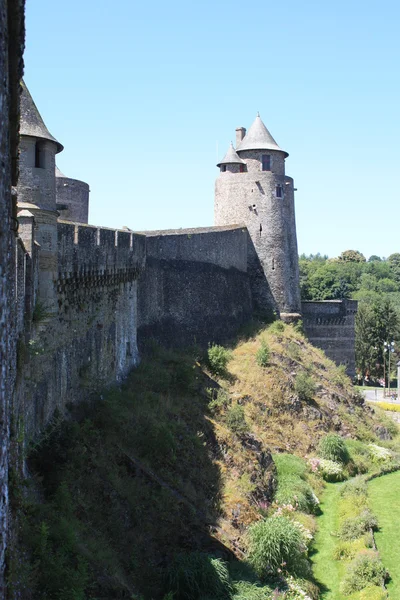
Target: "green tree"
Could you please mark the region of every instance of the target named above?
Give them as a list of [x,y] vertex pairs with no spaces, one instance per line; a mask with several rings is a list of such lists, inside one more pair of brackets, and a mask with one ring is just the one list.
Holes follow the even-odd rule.
[[339,260],[347,262],[366,262],[366,258],[365,257],[361,252],[354,250],[347,250],[343,252],[342,252],[340,256],[339,255]]
[[391,275],[394,280],[399,283],[400,283],[400,253],[394,253],[389,256],[387,260],[390,267]]

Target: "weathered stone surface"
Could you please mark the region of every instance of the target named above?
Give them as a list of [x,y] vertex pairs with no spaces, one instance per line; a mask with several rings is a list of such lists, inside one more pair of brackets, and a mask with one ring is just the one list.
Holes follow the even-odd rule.
[[332,359],[336,364],[345,364],[347,373],[351,376],[355,376],[355,318],[357,311],[357,301],[353,300],[331,300],[333,301],[311,302],[302,302],[302,308],[303,320],[305,332],[312,344],[324,350],[328,357]]
[[[216,181],[215,192],[214,220],[216,225],[231,224],[242,224],[247,227],[249,234],[248,266],[254,300],[257,308],[263,313],[273,309],[280,313],[299,314],[301,309],[300,299],[298,257],[294,205],[294,187],[293,180],[285,175],[285,153],[277,148],[272,150],[271,142],[266,149],[247,149],[245,137],[237,152],[246,165],[242,173],[240,164],[228,164],[225,171],[221,171]],[[262,171],[262,155],[270,156],[270,170]],[[278,187],[281,193],[281,198],[277,193]]]
[[249,280],[247,273],[247,233],[245,229],[228,227],[168,232],[149,233],[147,239],[147,260],[145,272],[139,283],[139,340],[141,345],[152,337],[169,346],[186,346],[195,344],[206,345],[211,342],[223,342],[236,333],[239,327],[251,318],[252,304]]
[[8,529],[8,474],[10,427],[13,393],[16,374],[16,354],[17,320],[15,312],[15,255],[17,223],[15,219],[16,215],[16,200],[11,188],[17,184],[18,170],[17,162],[18,148],[20,79],[22,75],[22,55],[24,43],[24,0],[15,0],[11,2],[0,0],[0,177],[0,354],[0,597],[5,597],[4,570],[4,562]]

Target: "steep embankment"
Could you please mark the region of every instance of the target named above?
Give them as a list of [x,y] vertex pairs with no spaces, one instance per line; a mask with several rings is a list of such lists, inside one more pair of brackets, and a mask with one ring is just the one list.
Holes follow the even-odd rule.
[[[205,363],[198,356],[168,352],[154,346],[121,389],[108,392],[93,405],[80,410],[74,421],[65,422],[56,417],[47,435],[31,450],[28,464],[34,483],[15,482],[13,504],[19,525],[19,544],[10,559],[9,587],[20,590],[21,598],[81,600],[91,598],[160,598],[172,585],[166,574],[177,553],[199,550],[224,558],[243,559],[246,553],[248,526],[265,515],[271,504],[276,486],[276,469],[271,454],[283,452],[305,457],[315,449],[320,438],[329,431],[373,441],[394,426],[388,421],[383,422],[354,394],[350,381],[318,350],[309,345],[295,327],[276,323],[235,345],[227,369],[223,368],[224,351]],[[217,597],[264,598],[269,587],[264,587],[262,596],[256,596],[258,582],[251,591],[240,593],[255,577],[243,574],[235,577],[243,582]],[[315,481],[314,490],[321,489],[321,479],[298,464],[300,480]],[[293,469],[283,463],[278,464],[278,470]],[[21,547],[26,557],[21,561]]]

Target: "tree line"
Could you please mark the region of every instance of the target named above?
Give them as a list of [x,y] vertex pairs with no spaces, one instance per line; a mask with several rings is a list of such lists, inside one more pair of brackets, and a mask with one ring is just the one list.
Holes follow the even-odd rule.
[[323,300],[351,298],[360,301],[356,321],[356,364],[358,373],[364,377],[378,379],[388,376],[388,355],[391,354],[391,374],[396,374],[396,364],[400,357],[400,253],[395,253],[386,258],[373,255],[366,259],[364,255],[354,250],[346,250],[338,258],[332,258],[319,254],[301,255],[299,260],[301,296],[303,300]]

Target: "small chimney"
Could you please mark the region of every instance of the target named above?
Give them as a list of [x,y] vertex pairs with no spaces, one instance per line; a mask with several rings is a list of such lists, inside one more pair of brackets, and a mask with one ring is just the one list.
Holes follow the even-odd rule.
[[246,134],[246,128],[242,127],[238,127],[240,128],[236,128],[236,148],[237,148],[241,141],[242,141]]

